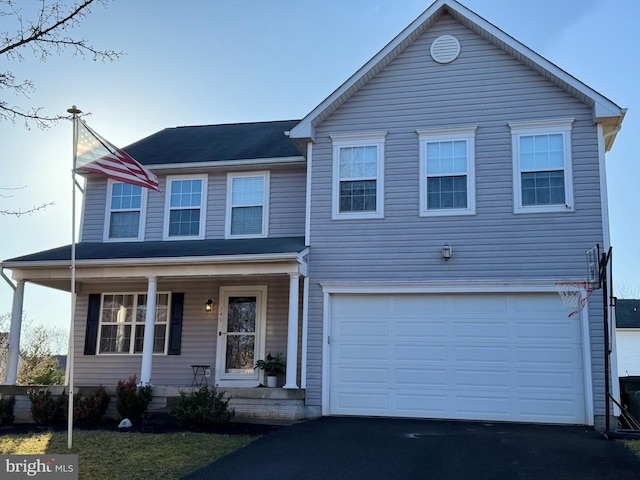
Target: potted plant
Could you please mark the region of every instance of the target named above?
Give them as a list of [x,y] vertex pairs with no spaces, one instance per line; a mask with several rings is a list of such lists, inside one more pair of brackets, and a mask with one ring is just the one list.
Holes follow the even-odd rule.
[[283,353],[279,353],[274,356],[269,352],[264,360],[257,360],[255,367],[264,371],[267,378],[267,387],[277,387],[277,375],[284,373],[284,365],[281,358]]

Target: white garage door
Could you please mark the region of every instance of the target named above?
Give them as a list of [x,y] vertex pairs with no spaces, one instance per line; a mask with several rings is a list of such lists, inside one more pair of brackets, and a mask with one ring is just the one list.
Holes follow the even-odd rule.
[[580,317],[567,318],[558,295],[554,294],[423,294],[363,295],[331,294],[330,299],[330,337],[329,414],[539,422],[551,423],[585,424],[585,397]]

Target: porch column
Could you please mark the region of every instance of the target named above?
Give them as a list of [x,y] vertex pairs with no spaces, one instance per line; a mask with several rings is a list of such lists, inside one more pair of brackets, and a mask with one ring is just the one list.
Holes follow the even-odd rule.
[[140,380],[140,385],[145,386],[151,384],[152,363],[154,342],[155,328],[156,301],[157,289],[157,277],[148,277],[148,284],[147,299],[143,343],[143,347]]
[[283,388],[288,389],[299,389],[296,383],[297,373],[297,356],[298,334],[299,286],[299,274],[290,274],[289,301],[288,326],[287,358],[286,361],[286,382]]
[[16,287],[14,291],[13,298],[9,339],[7,365],[7,370],[4,384],[13,385],[17,385],[17,377],[19,358],[21,331],[21,325],[23,312],[24,290],[24,280],[21,279],[16,281]]

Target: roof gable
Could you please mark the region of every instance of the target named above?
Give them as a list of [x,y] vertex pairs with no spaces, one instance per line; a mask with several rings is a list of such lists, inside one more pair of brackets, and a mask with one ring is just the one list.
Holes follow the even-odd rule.
[[611,133],[606,139],[605,149],[610,149],[626,112],[620,107],[501,30],[455,0],[437,0],[424,12],[302,120],[291,130],[290,137],[300,142],[315,138],[315,127],[355,94],[359,89],[384,68],[437,21],[447,14],[471,30],[503,50],[578,99],[594,109],[594,121],[604,125],[604,134]]
[[198,164],[212,162],[297,157],[301,155],[286,134],[298,121],[281,121],[194,126],[167,128],[125,147],[124,150],[143,165],[166,167],[176,164]]

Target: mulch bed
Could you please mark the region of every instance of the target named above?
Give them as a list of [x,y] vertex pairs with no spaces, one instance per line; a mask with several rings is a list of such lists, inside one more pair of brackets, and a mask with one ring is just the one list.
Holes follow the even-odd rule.
[[[274,425],[259,423],[255,423],[233,422],[227,425],[211,430],[202,431],[185,429],[173,422],[139,422],[134,424],[131,428],[121,429],[118,428],[119,421],[112,420],[90,425],[74,425],[74,430],[91,431],[117,431],[125,434],[129,432],[156,434],[196,431],[200,433],[208,433],[230,435],[240,435],[263,436],[278,430],[283,427],[280,425]],[[50,431],[67,431],[67,425],[43,426],[32,424],[15,424],[10,426],[0,427],[0,435],[7,434],[21,434],[40,433]]]

